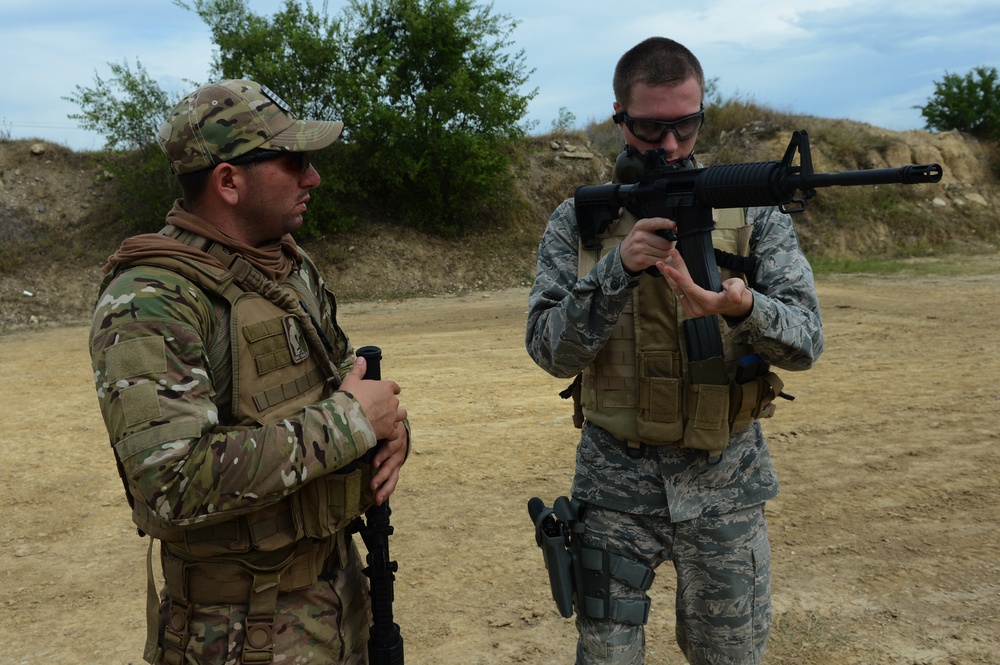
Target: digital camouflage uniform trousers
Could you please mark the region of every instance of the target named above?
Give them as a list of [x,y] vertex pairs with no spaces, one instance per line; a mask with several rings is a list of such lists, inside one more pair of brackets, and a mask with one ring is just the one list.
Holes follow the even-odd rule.
[[[771,616],[769,585],[770,555],[763,505],[716,517],[703,517],[679,523],[660,517],[626,514],[591,505],[586,508],[582,545],[619,555],[655,570],[662,562],[671,561],[677,573],[676,608],[676,640],[689,662],[711,664],[759,663],[765,649]],[[640,665],[645,662],[644,626],[582,617],[577,613],[578,643],[576,664],[613,663],[620,665]],[[646,593],[611,578],[611,598],[642,601]]]

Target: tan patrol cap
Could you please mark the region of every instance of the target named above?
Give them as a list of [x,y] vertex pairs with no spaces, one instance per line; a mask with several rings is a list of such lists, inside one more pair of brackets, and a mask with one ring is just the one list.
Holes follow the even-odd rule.
[[289,106],[267,87],[249,80],[224,80],[217,83],[206,85],[189,94],[176,105],[158,131],[158,142],[170,161],[171,170],[176,174],[185,174],[209,168],[259,148],[295,152],[315,151],[328,146],[339,137],[343,129],[343,123],[338,121],[310,121],[297,119]]

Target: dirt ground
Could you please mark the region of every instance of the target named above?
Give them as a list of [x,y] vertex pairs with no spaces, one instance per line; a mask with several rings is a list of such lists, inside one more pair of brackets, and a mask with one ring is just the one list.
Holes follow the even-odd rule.
[[[826,334],[826,351],[813,371],[783,377],[797,400],[783,405],[766,427],[782,490],[767,508],[772,543],[774,620],[767,664],[955,664],[1000,662],[1000,543],[998,495],[1000,464],[1000,337],[995,320],[1000,304],[1000,256],[993,256],[987,275],[948,277],[827,276],[819,284]],[[395,532],[389,543],[398,564],[395,610],[409,664],[571,663],[576,631],[555,609],[525,506],[531,496],[550,502],[570,487],[576,437],[566,404],[556,394],[566,382],[549,377],[531,363],[522,346],[527,289],[343,306],[343,322],[356,345],[375,344],[383,347],[383,376],[399,380],[414,429],[414,449],[392,503]],[[84,325],[38,329],[0,337],[0,493],[0,664],[139,664],[144,634],[146,540],[135,536],[93,393]],[[672,665],[684,662],[673,641],[673,575],[661,567],[647,633],[648,664]]]

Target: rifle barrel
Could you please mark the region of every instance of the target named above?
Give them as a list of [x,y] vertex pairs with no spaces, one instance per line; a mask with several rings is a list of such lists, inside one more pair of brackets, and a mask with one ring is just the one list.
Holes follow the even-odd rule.
[[786,181],[788,185],[797,189],[836,186],[848,186],[890,184],[911,184],[936,183],[940,181],[942,176],[942,167],[937,164],[927,164],[921,165],[911,164],[899,167],[850,171],[834,173],[826,173],[791,176]]
[[[783,160],[719,165],[689,170],[654,171],[645,175],[636,183],[620,183],[578,187],[575,192],[575,208],[584,248],[590,250],[600,249],[600,243],[596,238],[620,215],[620,206],[625,206],[637,217],[675,216],[677,209],[690,207],[733,208],[777,205],[784,212],[800,212],[804,210],[806,201],[816,195],[816,189],[834,186],[852,186],[894,184],[921,184],[938,183],[944,172],[939,164],[911,164],[897,167],[814,174],[806,132],[795,133]],[[792,165],[796,151],[800,157],[800,166]]]
[[698,174],[694,183],[695,196],[702,203],[718,208],[776,205],[791,202],[798,190],[808,198],[812,196],[812,189],[834,186],[850,186],[892,184],[919,184],[940,182],[943,170],[939,164],[912,164],[899,167],[850,171],[831,173],[798,173],[793,169],[774,161],[713,166],[705,168]]

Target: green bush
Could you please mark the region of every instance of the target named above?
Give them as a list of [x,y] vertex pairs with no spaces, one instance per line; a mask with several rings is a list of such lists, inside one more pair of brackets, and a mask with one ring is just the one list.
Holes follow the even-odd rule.
[[81,127],[102,134],[105,139],[105,151],[92,155],[112,184],[112,193],[101,201],[100,208],[95,214],[113,237],[155,231],[162,227],[165,214],[180,191],[166,159],[155,140],[159,126],[177,100],[171,100],[148,75],[142,64],[137,61],[134,72],[127,62],[109,64],[112,76],[105,80],[95,73],[94,86],[90,88],[77,85],[74,93],[64,98],[79,105],[81,112],[68,116],[78,121]]
[[996,67],[978,66],[964,76],[947,72],[943,79],[935,82],[935,92],[926,105],[917,106],[925,120],[927,129],[944,131],[959,130],[980,138],[1000,140],[1000,79]]
[[138,150],[106,153],[97,157],[106,173],[113,181],[114,195],[104,201],[105,214],[110,222],[126,235],[155,232],[163,227],[165,215],[175,200],[181,196],[180,188],[175,177],[170,170],[165,156],[158,144],[152,143]]
[[332,165],[335,178],[332,187],[355,211],[393,207],[396,219],[424,231],[455,236],[500,222],[498,205],[514,196],[511,146],[525,138],[521,121],[534,94],[522,95],[517,91],[526,80],[522,51],[509,55],[510,33],[517,24],[506,16],[492,16],[489,8],[478,8],[468,0],[373,0],[351,3],[340,26],[340,50],[333,66],[335,87],[340,103],[338,114],[346,126],[341,159]]
[[[342,120],[347,128],[337,145],[313,157],[325,185],[314,194],[303,236],[340,231],[373,216],[441,235],[459,235],[501,223],[506,209],[517,204],[514,177],[526,128],[523,119],[534,93],[518,92],[527,79],[523,51],[513,51],[510,36],[516,24],[508,15],[492,15],[492,5],[480,7],[470,0],[350,0],[340,20],[315,11],[309,1],[286,0],[282,9],[270,18],[252,14],[246,0],[174,0],[176,5],[196,12],[209,28],[217,47],[210,78],[249,78],[271,87],[305,119]],[[173,197],[161,184],[161,176],[169,172],[164,158],[154,167],[155,132],[172,105],[137,62],[137,72],[112,63],[112,80],[97,79],[95,88],[80,88],[69,99],[80,105],[82,113],[69,116],[106,137],[109,151],[137,151],[137,155],[111,154],[108,169],[123,189],[121,217],[130,230],[145,227],[146,211]],[[141,179],[146,177],[153,186],[144,194]]]

